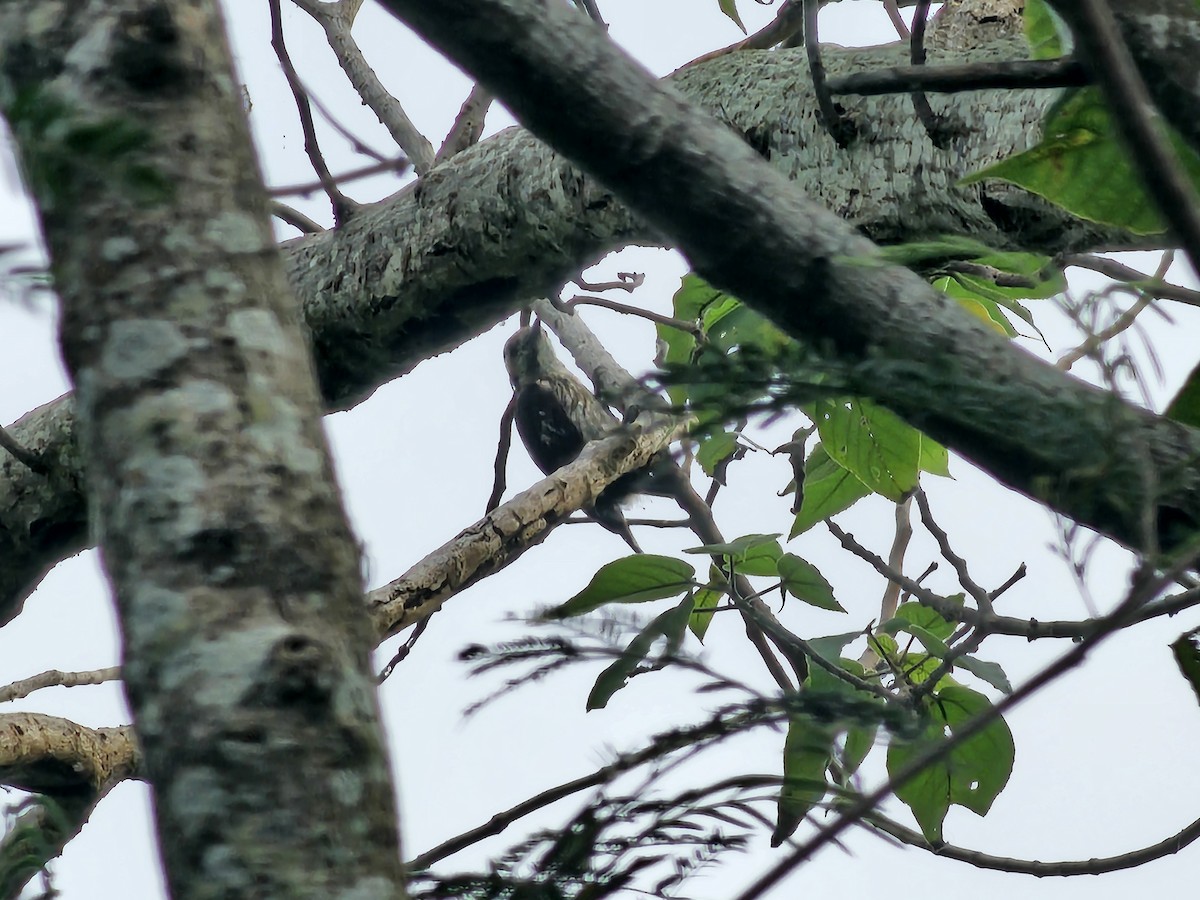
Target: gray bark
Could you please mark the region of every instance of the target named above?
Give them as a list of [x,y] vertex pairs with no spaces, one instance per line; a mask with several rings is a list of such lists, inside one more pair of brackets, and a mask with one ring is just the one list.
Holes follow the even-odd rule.
[[87,475],[88,508],[118,607],[125,657],[123,673],[148,776],[169,888],[174,898],[405,896],[394,799],[369,656],[373,641],[363,605],[358,549],[343,512],[321,426],[321,408],[301,326],[269,227],[266,202],[216,2],[120,0],[107,3],[46,2],[0,5],[0,98],[36,201],[62,301],[61,345],[75,384],[78,446]]

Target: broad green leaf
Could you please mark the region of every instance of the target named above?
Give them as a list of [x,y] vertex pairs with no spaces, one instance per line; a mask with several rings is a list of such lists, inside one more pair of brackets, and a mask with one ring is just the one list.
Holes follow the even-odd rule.
[[918,485],[921,437],[919,432],[888,411],[870,401],[859,399],[825,400],[816,402],[814,418],[826,453],[874,491],[897,503]]
[[1172,400],[1166,411],[1166,416],[1174,420],[1193,427],[1200,427],[1200,364],[1192,370],[1183,386]]
[[598,570],[584,590],[562,604],[547,611],[544,616],[549,619],[561,619],[589,612],[607,603],[636,603],[676,596],[688,589],[693,583],[695,569],[686,562],[670,557],[647,554],[635,554],[607,564]]
[[878,729],[877,726],[867,727],[855,726],[847,729],[842,756],[842,769],[847,776],[852,775],[857,771],[874,745]]
[[736,24],[746,34],[747,30],[741,19],[736,7],[736,0],[719,0],[719,9]]
[[993,300],[981,297],[960,284],[957,280],[948,276],[944,276],[933,281],[932,285],[952,299],[967,311],[981,319],[995,330],[1010,338],[1017,336],[1017,331],[999,305]]
[[809,455],[805,468],[802,505],[789,534],[789,539],[796,537],[817,523],[847,509],[860,499],[870,494],[871,490],[848,470],[830,458],[822,445],[818,443]]
[[[956,623],[946,619],[933,609],[917,601],[906,601],[898,607],[893,618],[881,627],[894,634],[896,630],[907,630],[908,623],[921,627],[942,641],[949,639],[957,627]],[[962,594],[958,594],[946,599],[961,605],[964,599]],[[898,623],[892,628],[893,623]]]
[[1030,46],[1032,58],[1041,60],[1058,58],[1068,53],[1067,44],[1069,31],[1056,12],[1052,10],[1044,0],[1026,0],[1024,8],[1024,23],[1026,37]]
[[941,444],[921,433],[920,456],[920,469],[936,476],[950,477],[948,449]]
[[699,443],[696,458],[707,475],[712,477],[715,473],[719,464],[730,457],[736,452],[738,445],[738,435],[732,431],[720,430],[703,436]]
[[666,638],[665,656],[677,652],[693,610],[693,598],[689,595],[679,605],[654,618],[630,643],[620,657],[599,675],[589,695],[586,707],[588,711],[605,707],[612,695],[626,685],[628,681],[641,667],[658,639]]
[[[896,794],[912,811],[927,839],[936,844],[941,843],[944,819],[950,805],[960,805],[980,815],[985,815],[1011,775],[1015,751],[1011,732],[1003,719],[997,718],[978,733],[964,741],[939,761],[929,766],[897,789]],[[950,685],[936,692],[929,702],[929,723],[923,740],[911,742],[893,740],[886,755],[889,775],[894,776],[931,743],[943,740],[946,733],[953,735],[974,718],[989,711],[992,703],[983,695],[959,685]]]
[[696,591],[694,596],[693,611],[689,620],[689,627],[695,636],[702,642],[710,624],[714,613],[710,611],[720,604],[725,594],[713,589],[711,585]]
[[1197,697],[1200,701],[1200,629],[1195,629],[1182,635],[1170,645],[1181,673],[1191,686]]
[[1012,686],[1005,672],[999,664],[982,660],[969,655],[957,658],[954,662],[955,667],[962,668],[1006,694],[1012,693]]
[[787,553],[779,557],[777,567],[785,591],[800,600],[823,609],[840,612],[847,612],[835,599],[832,587],[816,568],[800,557]]
[[723,353],[748,345],[770,351],[778,349],[791,342],[791,338],[763,316],[735,299],[730,298],[732,305],[719,304],[719,313],[705,317],[704,329],[713,347]]
[[771,838],[771,846],[777,847],[793,833],[812,807],[823,799],[827,790],[825,773],[831,760],[836,729],[807,716],[793,716],[790,721],[784,746],[783,781],[778,802],[777,822]]
[[[1160,234],[1166,226],[1153,202],[1147,197],[1112,124],[1111,114],[1097,88],[1087,88],[1067,93],[1047,116],[1040,145],[1008,158],[962,180],[964,186],[988,178],[1002,178],[1040,195],[1081,218],[1125,228],[1140,234]],[[1177,159],[1194,185],[1200,183],[1200,159],[1176,133],[1168,132]]]

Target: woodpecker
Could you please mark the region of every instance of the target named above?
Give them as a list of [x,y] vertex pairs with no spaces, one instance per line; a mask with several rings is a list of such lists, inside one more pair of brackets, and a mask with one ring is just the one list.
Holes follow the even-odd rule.
[[[519,434],[533,461],[545,475],[576,459],[587,443],[606,437],[619,427],[619,421],[558,359],[539,323],[521,329],[509,339],[504,348],[504,360],[516,398],[514,420]],[[605,489],[587,512],[606,529],[620,536],[638,553],[643,552],[633,536],[619,505],[635,493],[646,490],[650,474],[647,470],[639,470],[622,476]]]

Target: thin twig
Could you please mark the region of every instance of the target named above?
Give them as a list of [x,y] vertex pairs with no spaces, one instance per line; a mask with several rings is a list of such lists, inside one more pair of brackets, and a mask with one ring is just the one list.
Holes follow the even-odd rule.
[[810,76],[818,106],[819,117],[824,128],[839,146],[845,148],[855,136],[855,129],[852,123],[841,115],[833,100],[821,57],[817,25],[820,8],[820,0],[803,0],[804,12],[804,41]]
[[802,31],[804,23],[804,7],[803,0],[785,0],[774,19],[767,26],[739,41],[726,47],[706,53],[686,63],[681,69],[706,62],[734,52],[751,49],[765,50],[787,42]]
[[336,223],[340,223],[349,220],[357,209],[357,204],[342,193],[330,173],[317,140],[309,99],[290,57],[284,41],[280,0],[268,0],[272,33],[271,42],[294,98],[304,138],[304,149],[322,186],[332,205]]
[[412,162],[418,175],[424,175],[433,165],[435,156],[432,145],[419,131],[407,115],[398,100],[387,90],[365,58],[351,34],[354,17],[362,0],[348,7],[341,4],[327,4],[311,0],[292,0],[317,21],[325,31],[328,42],[345,74],[362,100],[375,114],[395,142]]
[[418,639],[423,635],[433,617],[432,614],[419,622],[405,641],[401,643],[393,657],[380,673],[377,678],[377,684],[383,684],[395,669],[410,653]]
[[500,431],[494,465],[494,484],[485,509],[485,514],[490,513],[499,506],[501,498],[506,488],[506,464],[511,446],[513,425],[515,417],[517,398],[515,392],[505,407],[500,422]]
[[121,671],[119,665],[95,670],[88,671],[66,672],[55,669],[44,672],[34,676],[16,681],[0,689],[0,703],[21,699],[38,690],[50,687],[70,687],[100,684],[121,678]]
[[269,201],[271,215],[290,225],[305,234],[314,234],[324,231],[324,227],[303,213],[288,205],[276,200]]
[[576,306],[594,306],[646,319],[657,324],[668,326],[689,334],[699,340],[704,336],[703,329],[694,323],[601,297],[586,295],[576,295],[562,304],[561,308],[566,309]]
[[911,34],[910,30],[902,17],[895,0],[883,0],[884,8],[892,24],[901,40],[908,40]]
[[477,143],[482,135],[487,113],[494,98],[482,85],[476,83],[471,89],[434,160],[434,167]]
[[623,290],[631,293],[645,283],[645,273],[617,272],[617,281],[591,283],[586,281],[581,277],[577,277],[572,281],[582,289],[596,293],[611,290]]
[[[934,146],[943,149],[948,146],[952,131],[946,118],[937,114],[933,109],[924,91],[915,89],[909,95],[915,112]],[[924,66],[926,61],[924,39],[930,0],[917,0],[910,37],[910,62],[915,67]],[[892,4],[897,20],[900,15]]]
[[1138,290],[1157,298],[1177,301],[1188,305],[1200,307],[1200,291],[1164,282],[1121,263],[1114,259],[1086,254],[1067,254],[1057,258],[1056,263],[1063,267],[1079,267],[1094,271],[1114,280],[1124,282]]
[[1133,851],[1113,856],[1080,860],[1045,862],[997,856],[946,844],[931,847],[922,834],[880,815],[865,816],[863,820],[880,831],[909,845],[927,850],[938,856],[964,862],[979,868],[1040,877],[1098,875],[1133,868],[1179,852],[1200,838],[1200,818],[1194,821],[1177,833],[1155,844]]
[[933,516],[927,496],[922,489],[918,488],[915,495],[923,523],[937,544],[941,555],[954,568],[960,584],[975,601],[983,619],[991,616],[993,612],[990,594],[971,577],[966,561],[953,550],[947,532],[938,525]]
[[[411,168],[411,162],[407,157],[402,156],[352,169],[334,176],[334,180],[341,184],[380,174],[388,173],[403,174]],[[320,181],[309,181],[300,183],[271,188],[268,193],[272,197],[294,196],[292,195],[306,196],[323,187]]]
[[1091,82],[1082,65],[1071,56],[1059,59],[960,64],[955,65],[891,67],[850,74],[828,80],[828,87],[831,94],[872,96],[921,90],[926,92],[951,93],[980,90],[1048,89],[1085,86]]

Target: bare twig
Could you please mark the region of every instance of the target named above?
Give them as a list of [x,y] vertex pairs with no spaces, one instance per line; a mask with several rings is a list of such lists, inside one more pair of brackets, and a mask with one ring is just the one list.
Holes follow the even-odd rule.
[[585,281],[582,277],[578,277],[573,280],[581,289],[598,293],[610,290],[622,290],[631,293],[645,282],[645,273],[618,272],[616,281],[592,283]]
[[787,42],[802,31],[804,22],[804,0],[785,0],[772,22],[753,34],[729,46],[706,53],[686,63],[681,69],[709,61],[726,55],[733,52],[750,49],[767,49]]
[[1195,820],[1177,833],[1155,844],[1115,856],[1077,860],[1048,862],[1002,857],[945,844],[932,848],[920,833],[879,815],[871,815],[864,818],[873,827],[906,844],[928,850],[938,856],[964,862],[979,868],[1040,877],[1099,875],[1136,867],[1179,852],[1200,838],[1200,819]]
[[855,136],[856,130],[851,122],[840,113],[833,99],[821,57],[817,25],[820,4],[820,0],[803,0],[804,12],[804,43],[813,87],[818,106],[819,117],[826,131],[840,147],[846,147]]
[[[924,91],[914,90],[909,95],[917,116],[934,146],[943,149],[948,146],[952,131],[947,118],[936,113],[933,109]],[[918,0],[914,14],[910,40],[910,61],[914,67],[924,66],[926,59],[924,39],[930,0]],[[894,21],[899,20],[899,13],[894,4],[890,4],[889,13],[896,12]]]
[[923,523],[938,545],[941,555],[954,568],[960,584],[975,601],[982,618],[985,620],[993,615],[991,595],[971,577],[966,561],[954,551],[949,541],[949,537],[945,530],[938,525],[932,514],[928,499],[923,490],[918,488],[915,495]]
[[516,410],[516,395],[515,392],[504,409],[500,422],[499,436],[494,464],[494,478],[493,489],[486,504],[485,513],[489,513],[498,507],[506,487],[506,467],[512,439],[512,431]]
[[927,92],[950,93],[980,90],[1048,89],[1083,86],[1091,82],[1082,65],[1071,56],[1059,59],[1042,61],[1021,61],[931,66],[892,67],[851,74],[828,80],[829,91],[836,95],[858,95],[869,96],[922,90]]
[[361,5],[361,0],[350,5],[321,3],[316,0],[292,0],[301,8],[316,20],[324,29],[328,42],[345,74],[365,104],[372,110],[396,143],[411,161],[418,175],[424,175],[433,166],[435,157],[432,145],[417,129],[394,96],[387,90],[366,60],[351,34],[354,17]]
[[478,143],[482,134],[487,113],[493,100],[492,95],[479,84],[475,84],[464,102],[433,163],[435,167],[449,158]]
[[336,221],[340,223],[348,220],[357,209],[357,204],[341,192],[328,169],[317,139],[308,95],[291,60],[284,40],[280,0],[268,0],[272,33],[271,43],[293,95],[304,137],[304,148],[323,189],[331,201]]
[[665,325],[690,334],[698,340],[704,337],[702,329],[694,323],[679,319],[601,297],[586,295],[576,295],[562,304],[562,308],[567,309],[576,306],[595,306],[630,315],[640,317],[655,323]]
[[1066,267],[1079,267],[1095,271],[1114,280],[1128,283],[1137,290],[1159,299],[1172,300],[1193,306],[1200,306],[1200,291],[1168,283],[1109,258],[1085,254],[1067,254],[1056,259],[1057,264]]
[[280,201],[272,200],[270,204],[270,214],[306,234],[314,234],[325,230],[323,226],[303,213]]
[[[355,168],[334,176],[334,180],[340,184],[380,174],[388,173],[403,174],[411,167],[411,161],[406,157],[401,156]],[[270,189],[269,195],[273,197],[291,196],[296,195],[305,196],[323,188],[320,181],[310,181],[295,184],[281,186]]]
[[884,9],[902,41],[910,38],[911,32],[900,13],[895,0],[883,0]]
[[58,686],[69,687],[100,684],[120,678],[120,666],[114,666],[96,670],[72,672],[66,672],[59,670],[49,670],[34,676],[16,681],[0,689],[0,703],[21,699],[40,689]]

